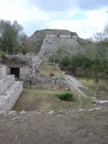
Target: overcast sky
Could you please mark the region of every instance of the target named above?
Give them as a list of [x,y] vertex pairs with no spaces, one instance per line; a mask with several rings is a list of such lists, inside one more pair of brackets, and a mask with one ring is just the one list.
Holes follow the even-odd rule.
[[25,33],[29,36],[33,34],[36,30],[47,29],[45,28],[64,29],[70,30],[78,33],[79,37],[86,38],[92,37],[96,32],[102,32],[103,29],[106,24],[108,24],[108,12],[107,14],[108,8],[108,0],[0,0],[0,19],[9,20],[12,22],[16,19],[20,25],[21,24],[24,28]]

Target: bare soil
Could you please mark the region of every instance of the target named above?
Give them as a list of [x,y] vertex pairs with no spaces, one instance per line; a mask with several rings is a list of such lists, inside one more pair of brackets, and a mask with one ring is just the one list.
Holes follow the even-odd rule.
[[105,105],[100,107],[103,109],[98,110],[94,110],[90,109],[86,110],[69,110],[49,111],[42,111],[38,112],[34,111],[28,112],[12,112],[1,114],[0,115],[0,144],[108,144],[108,104]]

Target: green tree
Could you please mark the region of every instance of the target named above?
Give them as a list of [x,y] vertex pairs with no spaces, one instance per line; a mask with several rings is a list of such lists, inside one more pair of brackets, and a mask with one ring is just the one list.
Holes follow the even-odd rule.
[[106,25],[102,33],[97,33],[94,38],[95,38],[96,46],[96,52],[95,57],[92,64],[91,68],[95,73],[95,81],[97,85],[97,89],[96,90],[97,94],[96,94],[98,98],[99,92],[99,88],[98,86],[100,78],[100,73],[104,72],[105,74],[108,70],[108,61],[107,63],[108,59],[108,25]]
[[14,52],[14,48],[19,45],[19,38],[23,29],[21,25],[19,25],[17,21],[14,21],[13,24],[9,21],[4,20],[0,20],[0,50],[2,50],[4,52],[11,54]]

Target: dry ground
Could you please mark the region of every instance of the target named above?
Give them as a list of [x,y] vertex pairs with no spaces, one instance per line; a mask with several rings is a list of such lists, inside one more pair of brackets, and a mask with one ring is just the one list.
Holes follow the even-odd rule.
[[89,110],[84,111],[78,110],[66,111],[55,111],[57,112],[50,111],[44,112],[46,111],[40,112],[34,112],[20,113],[0,114],[0,144],[108,144],[108,106],[104,106],[103,109],[99,110],[93,110],[95,111]]
[[[107,103],[103,105],[98,105],[99,109],[100,110],[92,109],[90,108],[91,104],[91,101],[87,100],[84,99],[80,97],[76,97],[76,101],[74,102],[65,102],[59,101],[53,97],[55,93],[60,93],[65,91],[64,89],[54,90],[25,89],[22,95],[16,104],[14,108],[14,109],[18,111],[22,111],[22,112],[12,112],[1,114],[0,115],[0,144],[108,144],[108,103]],[[45,74],[49,77],[49,75],[48,71],[41,67],[41,73],[43,69]],[[92,97],[92,89],[90,89],[89,91],[90,92]],[[92,108],[97,108],[94,106],[92,106]],[[51,69],[50,65],[48,69]],[[105,90],[105,95],[107,94]],[[80,108],[84,108],[85,109],[80,109]],[[26,112],[23,111],[21,110],[25,110]],[[45,67],[45,65],[42,66]],[[36,110],[34,111],[31,110]]]

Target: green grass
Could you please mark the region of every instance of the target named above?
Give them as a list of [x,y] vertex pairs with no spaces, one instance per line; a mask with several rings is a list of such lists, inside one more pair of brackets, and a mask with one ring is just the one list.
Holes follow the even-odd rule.
[[56,96],[54,97],[64,101],[75,101],[74,96],[73,94],[68,92],[69,93],[64,93],[54,95]]
[[83,98],[79,99],[79,97],[77,96],[73,97],[75,98],[75,101],[63,101],[59,100],[53,96],[57,95],[55,94],[67,93],[65,92],[73,93],[70,91],[68,91],[64,89],[54,90],[44,90],[32,89],[28,88],[30,89],[24,89],[23,93],[22,94],[16,103],[13,109],[13,110],[20,111],[26,110],[24,111],[34,110],[39,111],[44,110],[48,111],[49,110],[55,110],[53,111],[60,110],[65,110],[74,109],[83,108],[87,107],[87,101],[88,103],[92,102],[90,100],[86,100]]
[[62,77],[62,73],[57,70],[55,65],[51,65],[50,63],[44,62],[43,62],[39,68],[39,71],[43,74],[49,77],[50,75],[50,73],[52,73],[57,76],[60,77]]
[[[91,78],[89,79],[81,77],[77,77],[78,80],[83,84],[89,88],[87,89],[82,89],[81,87],[81,89],[86,95],[91,96],[95,96],[96,86],[96,84],[93,78],[92,80]],[[108,90],[106,90],[106,86],[108,85],[108,80],[102,80],[102,78],[99,82],[99,89],[100,95],[99,93],[100,97],[103,97],[108,96]]]
[[77,101],[73,102],[69,102],[61,101],[55,98],[54,97],[55,94],[60,94],[61,92],[64,93],[65,91],[64,89],[56,90],[42,90],[28,89],[24,89],[24,91],[17,102],[13,109],[18,111],[27,110],[53,110],[68,109],[76,107],[77,104],[78,106],[78,102]]
[[[53,88],[57,86],[49,82],[49,83],[45,85],[49,85],[44,89],[36,89],[30,88],[24,89],[24,90],[22,94],[16,103],[13,109],[13,110],[20,111],[25,110],[29,111],[30,110],[40,111],[47,110],[45,111],[51,110],[55,110],[53,111],[60,110],[66,110],[73,109],[86,108],[90,107],[92,104],[92,103],[91,99],[87,98],[83,98],[73,86],[72,92],[71,90],[66,90],[66,88],[61,88],[53,90],[55,89]],[[46,62],[43,62],[39,69],[40,72],[48,77],[49,77],[51,72],[57,76],[59,77],[63,77],[63,74],[58,70],[57,70],[55,66],[50,64]],[[63,101],[59,100],[53,96],[57,95],[55,94],[67,93],[69,93],[68,92],[73,94],[74,96],[75,101]],[[78,78],[84,82],[82,83],[86,83],[88,84],[88,82],[86,82],[86,80],[80,78]],[[93,82],[91,80],[91,84],[90,87],[92,87]],[[53,89],[48,89],[51,88]],[[92,90],[91,88],[90,90]]]

